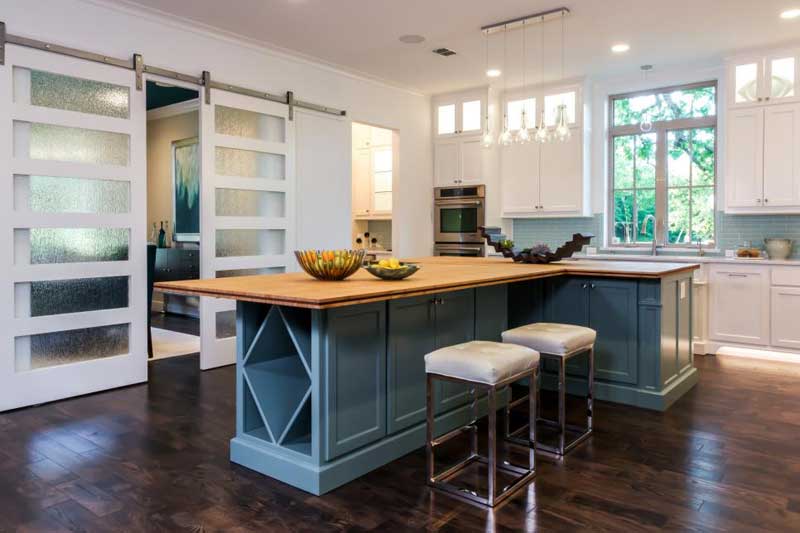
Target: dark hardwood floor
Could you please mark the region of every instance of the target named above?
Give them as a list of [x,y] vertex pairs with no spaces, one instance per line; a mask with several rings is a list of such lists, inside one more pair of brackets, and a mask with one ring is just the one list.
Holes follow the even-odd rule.
[[200,373],[195,355],[151,362],[149,385],[126,388],[0,415],[0,531],[368,531],[439,530],[443,531],[576,530],[636,531],[657,529],[708,531],[800,531],[800,366],[728,357],[697,357],[702,380],[695,389],[664,414],[604,403],[597,404],[595,437],[561,463],[542,459],[537,481],[498,510],[486,511],[429,491],[424,485],[424,453],[417,451],[323,497],[315,497],[228,462],[228,440],[234,432],[234,371],[231,367]]
[[151,312],[151,326],[157,328],[198,336],[200,335],[200,319],[188,316],[171,313]]

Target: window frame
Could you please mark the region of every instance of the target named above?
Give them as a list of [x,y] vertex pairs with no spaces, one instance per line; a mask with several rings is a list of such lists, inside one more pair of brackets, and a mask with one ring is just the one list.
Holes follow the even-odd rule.
[[[715,114],[711,116],[660,121],[654,121],[652,129],[647,133],[656,134],[656,173],[655,192],[656,216],[654,238],[656,246],[674,249],[688,249],[687,243],[669,243],[667,238],[668,200],[667,158],[668,136],[670,131],[710,128],[714,128],[714,157],[713,214],[715,218],[713,239],[702,244],[707,247],[715,247],[718,241],[718,228],[716,222],[716,213],[718,204],[719,180],[719,86],[718,79],[608,95],[608,122],[609,126],[606,145],[607,153],[607,185],[606,246],[610,248],[638,248],[651,247],[653,242],[614,243],[616,225],[614,217],[614,179],[615,157],[614,142],[617,137],[643,134],[639,124],[614,125],[614,101],[640,96],[669,93],[673,91],[713,87],[715,92]],[[635,220],[634,236],[639,230],[638,220]]]

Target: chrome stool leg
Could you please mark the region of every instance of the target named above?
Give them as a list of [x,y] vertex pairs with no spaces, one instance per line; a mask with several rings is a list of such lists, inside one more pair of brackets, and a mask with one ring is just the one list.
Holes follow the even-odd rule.
[[[517,466],[508,461],[498,462],[497,451],[497,396],[499,389],[521,379],[529,378],[534,385],[538,376],[538,368],[511,377],[495,386],[475,383],[435,374],[427,374],[426,389],[427,438],[426,443],[426,483],[430,486],[467,501],[491,507],[495,506],[521,489],[536,476],[535,442],[536,437],[535,416],[537,406],[537,394],[530,394],[528,398],[530,409],[528,439],[524,442],[529,454],[528,468]],[[434,438],[434,397],[433,378],[469,384],[472,388],[470,392],[474,403],[470,408],[473,416],[470,424],[453,430],[438,437]],[[471,432],[471,453],[467,458],[439,474],[435,474],[435,447],[467,431]],[[474,462],[486,464],[488,471],[488,497],[479,496],[477,492],[455,486],[447,481]],[[478,455],[477,443],[475,403],[477,399],[473,389],[477,386],[485,387],[487,391],[488,427],[488,449],[486,458]],[[498,487],[497,473],[498,469],[507,474],[517,475],[508,486]]]
[[[565,356],[541,353],[542,359],[548,358],[558,360],[558,412],[556,420],[550,420],[537,415],[537,422],[556,428],[558,432],[558,439],[555,446],[550,445],[539,442],[536,446],[542,451],[562,457],[572,449],[589,438],[592,434],[594,371],[594,346],[570,353]],[[584,353],[588,355],[587,396],[587,422],[586,427],[568,424],[566,420],[566,364],[569,359]],[[567,429],[579,434],[571,440],[567,440]]]

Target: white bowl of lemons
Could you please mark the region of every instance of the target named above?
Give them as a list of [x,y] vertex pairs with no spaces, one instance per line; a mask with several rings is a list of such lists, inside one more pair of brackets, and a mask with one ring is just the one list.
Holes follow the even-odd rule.
[[379,261],[373,262],[365,266],[366,270],[378,278],[386,280],[400,280],[408,277],[415,273],[420,268],[418,264],[401,262],[396,258],[392,257],[387,259],[382,259]]

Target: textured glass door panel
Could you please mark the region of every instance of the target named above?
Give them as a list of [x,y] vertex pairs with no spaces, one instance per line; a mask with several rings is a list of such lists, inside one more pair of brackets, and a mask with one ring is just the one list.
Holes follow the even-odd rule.
[[22,211],[28,210],[39,213],[78,213],[121,214],[130,212],[130,183],[126,181],[74,178],[42,176],[24,176],[16,175],[14,179],[15,199],[15,209]]
[[215,132],[220,134],[257,139],[265,141],[285,143],[285,122],[283,118],[231,107],[216,105],[215,110]]
[[[128,260],[129,238],[129,230],[122,228],[31,228],[31,229],[14,229],[15,250],[19,251],[25,249],[28,244],[30,252],[30,264],[44,264],[107,261],[124,261]],[[21,258],[17,258],[15,262],[24,264]]]
[[437,122],[438,126],[438,135],[452,134],[455,133],[455,116],[456,108],[455,104],[450,104],[446,105],[438,106],[438,118]]
[[742,103],[753,102],[757,99],[759,90],[758,85],[759,67],[757,63],[749,63],[735,66],[735,103]]
[[215,154],[215,166],[217,175],[244,177],[280,179],[285,179],[285,156],[281,154],[276,154],[223,147],[216,147]]
[[42,71],[15,67],[13,72],[15,92],[14,98],[16,102],[28,103],[32,105],[125,119],[129,118],[129,87],[73,77]]
[[771,62],[771,96],[776,98],[791,97],[795,95],[795,57],[785,57],[787,58],[773,59]]
[[114,325],[55,332],[15,338],[15,370],[20,372],[98,359],[126,354],[129,352],[129,324]]
[[233,310],[216,312],[216,338],[219,339],[234,337],[236,336],[236,312]]
[[129,135],[118,133],[37,123],[30,123],[14,121],[14,153],[16,157],[43,160],[123,166],[129,165],[130,142]]
[[236,229],[228,229],[224,230],[216,230],[216,257],[222,257],[268,255],[279,255],[285,253],[285,234],[284,230]]
[[285,273],[285,267],[269,267],[265,268],[238,269],[217,271],[215,276],[218,278],[239,277],[243,276],[266,275]]
[[482,116],[481,103],[481,100],[462,102],[462,131],[475,131],[481,129],[483,114]]
[[129,293],[129,278],[125,276],[112,277],[43,281],[38,281],[15,284],[15,314],[17,318],[42,316],[121,308],[128,307]]
[[218,188],[215,193],[216,216],[244,216],[285,217],[285,193],[279,192]]

